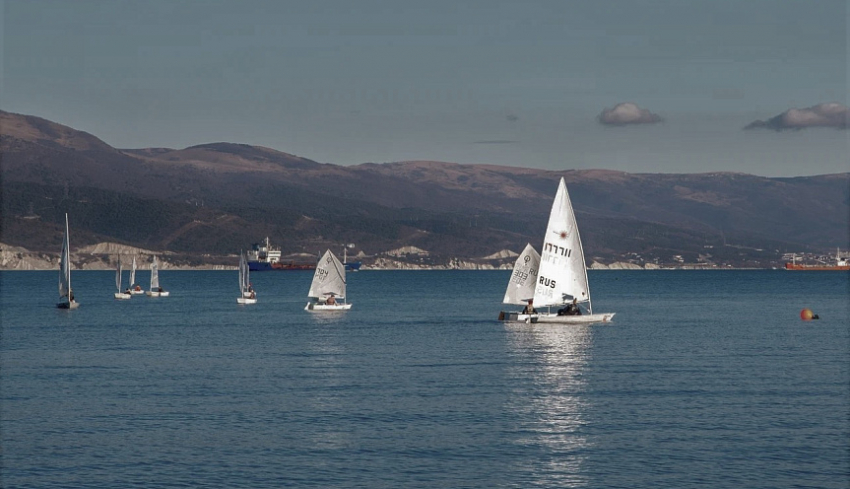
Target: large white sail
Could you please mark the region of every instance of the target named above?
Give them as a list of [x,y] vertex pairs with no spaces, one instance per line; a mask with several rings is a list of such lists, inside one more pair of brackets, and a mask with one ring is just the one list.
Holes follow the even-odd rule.
[[129,284],[131,287],[136,284],[135,280],[136,268],[136,260],[135,255],[133,258],[131,270],[129,280]]
[[69,297],[71,288],[70,275],[71,267],[70,262],[69,251],[70,247],[69,242],[69,235],[68,216],[66,212],[65,217],[65,229],[62,248],[60,256],[59,269],[59,294],[60,298]]
[[243,295],[247,291],[249,283],[249,268],[244,254],[240,252],[239,275],[239,283],[240,291]]
[[152,262],[150,266],[151,275],[150,290],[154,291],[159,288],[158,269],[158,262],[156,256],[154,256]]
[[116,271],[116,284],[117,292],[122,292],[121,287],[121,286],[122,264],[120,254],[119,256]]
[[534,297],[540,263],[540,254],[528,243],[524,250],[518,257],[514,265],[513,272],[510,279],[504,296],[503,303],[508,304],[518,304],[522,305],[526,304],[528,300]]
[[590,296],[585,261],[575,216],[564,179],[561,178],[558,190],[552,206],[542,249],[540,268],[534,295],[534,303],[535,307],[558,306],[570,302],[575,298],[579,302],[590,302]]
[[345,270],[344,266],[332,252],[328,249],[317,264],[313,279],[308,293],[308,297],[325,299],[328,295],[333,295],[339,298],[344,298],[346,293],[346,285]]

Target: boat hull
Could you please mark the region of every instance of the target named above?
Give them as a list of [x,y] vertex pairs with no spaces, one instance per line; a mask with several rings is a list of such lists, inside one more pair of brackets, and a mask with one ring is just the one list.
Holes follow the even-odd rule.
[[144,293],[149,297],[168,297],[170,293],[171,292],[165,291],[161,292],[153,291],[148,291]]
[[114,298],[118,300],[128,300],[132,298],[131,294],[127,293],[114,293]]
[[57,304],[57,308],[71,310],[76,309],[79,307],[79,303],[75,301],[67,302],[69,301],[65,300],[58,303]]
[[585,315],[559,315],[555,313],[540,313],[531,315],[513,312],[502,312],[499,317],[501,321],[512,322],[537,323],[552,324],[587,324],[605,322],[611,322],[616,313],[587,314]]
[[256,304],[257,302],[257,298],[252,298],[240,297],[238,298],[237,299],[237,303],[241,305],[247,305]]
[[305,305],[305,310],[311,312],[326,312],[343,311],[351,309],[352,304],[336,304],[332,305],[309,302]]
[[141,289],[135,290],[137,289],[131,289],[130,294],[133,295],[141,295],[145,294],[145,291]]
[[850,271],[850,265],[808,265],[789,263],[785,263],[785,269],[788,270],[821,271]]
[[249,271],[284,271],[307,270],[315,270],[315,264],[278,263],[274,263],[255,261],[249,261],[248,263]]

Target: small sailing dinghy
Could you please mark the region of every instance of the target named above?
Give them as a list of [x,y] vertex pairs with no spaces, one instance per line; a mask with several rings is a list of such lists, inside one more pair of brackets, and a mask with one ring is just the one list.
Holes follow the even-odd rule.
[[120,300],[127,300],[131,298],[130,289],[126,289],[126,291],[122,291],[121,287],[122,281],[122,264],[120,254],[119,256],[116,271],[116,284],[117,292],[114,294],[114,298]]
[[65,228],[62,248],[59,263],[59,281],[58,286],[60,299],[56,307],[63,309],[75,309],[79,307],[79,303],[76,300],[71,285],[71,272],[69,234],[68,216],[66,212],[65,217]]
[[145,293],[141,286],[137,284],[135,279],[137,267],[136,262],[136,257],[134,256],[133,258],[129,280],[130,287],[129,288],[130,294],[135,295],[140,295]]
[[[550,214],[543,245],[539,271],[533,298],[533,306],[538,309],[536,313],[519,315],[517,320],[529,322],[546,323],[583,324],[611,321],[615,313],[593,313],[587,275],[586,264],[575,216],[564,179],[561,178]],[[539,309],[545,307],[547,311],[543,312]]]
[[169,292],[164,290],[159,284],[158,271],[159,267],[157,258],[154,256],[150,267],[151,277],[150,290],[145,293],[150,297],[169,297]]
[[244,254],[240,251],[239,276],[240,297],[237,298],[237,303],[241,305],[257,304],[256,294],[250,281],[249,274],[249,267]]
[[499,320],[510,321],[517,321],[519,314],[526,314],[529,303],[533,299],[540,263],[540,254],[528,243],[522,253],[518,256],[514,266],[512,274],[507,287],[503,301],[504,304],[526,305],[526,309],[521,312],[510,312],[500,311]]
[[[311,312],[330,311],[342,311],[350,309],[352,304],[345,302],[346,294],[346,280],[345,267],[332,252],[328,249],[317,264],[308,294],[309,301],[304,309]],[[341,299],[342,303],[337,302]]]

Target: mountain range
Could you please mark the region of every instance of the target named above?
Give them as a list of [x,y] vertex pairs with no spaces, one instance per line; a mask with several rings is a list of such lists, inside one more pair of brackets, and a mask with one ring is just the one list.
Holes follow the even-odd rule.
[[528,241],[539,248],[558,178],[565,177],[574,204],[588,261],[608,262],[621,260],[661,263],[711,261],[744,266],[770,266],[785,252],[833,250],[850,244],[850,173],[789,178],[771,178],[738,173],[653,174],[598,170],[543,170],[518,167],[414,161],[346,166],[322,163],[265,147],[220,142],[179,149],[161,148],[117,149],[90,134],[42,118],[0,111],[0,175],[2,179],[2,243],[50,253],[59,249],[64,212],[69,212],[76,246],[106,241],[198,257],[229,255],[267,236],[285,253],[311,253],[352,243],[368,257],[409,245],[429,251],[428,260],[473,259],[508,250],[520,251]]

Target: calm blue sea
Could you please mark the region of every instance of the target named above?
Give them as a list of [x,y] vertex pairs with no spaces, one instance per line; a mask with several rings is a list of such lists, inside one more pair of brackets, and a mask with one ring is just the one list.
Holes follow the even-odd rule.
[[[237,271],[163,271],[159,278],[172,297],[113,301],[114,272],[79,271],[73,277],[79,310],[56,310],[57,272],[0,272],[0,400],[3,488],[124,488],[128,487],[257,488],[303,487],[432,488],[562,487],[685,488],[848,488],[850,471],[850,273],[749,271],[590,271],[594,310],[618,312],[612,324],[585,326],[506,325],[497,321],[509,271],[365,271],[349,274],[349,313],[323,317],[303,311],[312,272],[269,272],[252,274],[260,304],[237,307]],[[798,313],[809,307],[822,319],[803,323]]]

